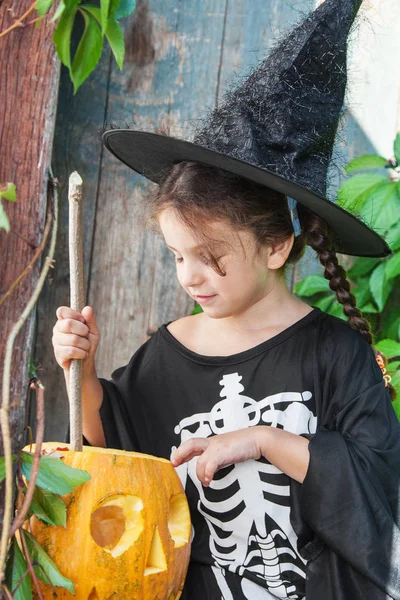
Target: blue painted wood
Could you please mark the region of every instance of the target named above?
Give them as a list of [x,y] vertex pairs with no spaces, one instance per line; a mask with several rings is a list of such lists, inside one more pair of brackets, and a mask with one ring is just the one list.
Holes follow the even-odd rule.
[[[161,323],[189,313],[192,304],[176,282],[174,260],[156,235],[142,228],[142,196],[149,183],[117,161],[108,151],[102,149],[97,136],[105,115],[117,124],[133,121],[137,127],[152,131],[162,128],[179,137],[189,136],[230,85],[248,73],[265,55],[275,41],[314,7],[314,0],[168,0],[139,0],[135,15],[124,21],[125,40],[127,51],[123,72],[105,53],[96,72],[74,99],[63,82],[60,93],[55,142],[55,174],[64,178],[75,168],[82,171],[91,203],[84,209],[86,229],[85,252],[88,300],[95,310],[102,337],[97,363],[99,375],[108,377],[113,369],[127,362],[134,351]],[[386,29],[381,27],[377,44],[362,33],[353,61],[355,78],[364,82],[345,115],[335,149],[339,171],[332,170],[331,195],[343,173],[339,170],[350,157],[375,150],[384,140],[379,138],[379,113],[385,111],[385,136],[391,127],[387,111],[395,118],[399,84],[393,75],[392,97],[382,79],[383,56],[394,56],[400,40],[400,19],[390,21],[385,7],[384,19]],[[40,325],[37,347],[38,362],[46,365],[46,384],[51,393],[47,419],[55,437],[66,427],[66,399],[59,367],[55,363],[49,341],[56,307],[67,301],[68,269],[66,246],[66,215],[61,217],[57,265],[48,299],[39,307]],[[306,257],[291,275],[290,283],[321,269],[308,252]],[[377,17],[384,9],[371,3],[368,14],[374,29]],[[400,13],[398,0],[385,0],[394,16]],[[367,96],[368,112],[360,113],[359,107]],[[383,93],[371,84],[375,76]],[[376,121],[371,130],[371,117]],[[375,56],[378,62],[371,67]]]
[[[70,305],[69,281],[68,218],[68,177],[74,170],[78,170],[83,180],[83,240],[85,297],[87,297],[91,272],[90,266],[92,242],[96,211],[96,200],[100,174],[101,149],[98,130],[103,121],[107,99],[107,81],[109,69],[110,55],[109,48],[105,46],[101,60],[96,69],[74,97],[68,69],[62,66],[59,88],[57,114],[53,146],[52,163],[53,175],[60,181],[59,196],[59,221],[54,269],[51,270],[37,305],[37,323],[36,342],[33,357],[38,372],[46,387],[46,403],[45,440],[65,440],[68,420],[68,402],[62,369],[56,363],[51,342],[53,327],[57,319],[56,311],[59,306]],[[35,400],[32,393],[32,403],[30,413],[31,426],[35,429]],[[73,43],[76,48],[81,32],[79,28],[74,31]]]
[[[104,341],[99,351],[99,371],[108,375],[113,368],[129,360],[132,353],[161,323],[189,313],[193,303],[180,288],[175,276],[175,267],[172,255],[153,233],[144,232],[138,225],[132,235],[132,224],[140,221],[142,190],[148,185],[145,180],[120,164],[108,152],[103,155],[102,176],[96,222],[90,295],[97,307]],[[138,63],[138,49],[134,47],[122,74],[113,65],[110,78],[108,116],[118,123],[133,120],[138,128],[154,131],[159,127],[169,130],[170,134],[184,137],[192,131],[197,119],[203,114],[205,106],[213,107],[215,103],[219,65],[220,47],[223,34],[225,11],[225,0],[208,0],[187,3],[174,0],[152,0],[148,5],[148,10],[142,7],[134,20],[127,24],[127,36],[133,27],[150,32],[144,45],[153,50],[146,53],[154,57],[145,64]],[[118,306],[118,311],[110,313],[110,306]]]
[[308,14],[314,7],[314,0],[298,0],[294,2],[284,2],[277,0],[254,0],[250,3],[245,0],[228,0],[227,4],[226,23],[221,64],[221,71],[219,91],[219,98],[237,80],[247,75],[251,69],[267,56],[273,45]]

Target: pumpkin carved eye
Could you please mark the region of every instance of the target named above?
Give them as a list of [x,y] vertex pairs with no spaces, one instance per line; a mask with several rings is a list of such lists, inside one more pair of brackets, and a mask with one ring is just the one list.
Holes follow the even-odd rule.
[[143,504],[142,500],[136,496],[126,495],[118,494],[120,495],[107,496],[105,501],[100,501],[100,506],[92,513],[90,523],[90,531],[94,541],[107,552],[110,552],[114,558],[120,556],[134,544],[144,527],[144,522],[142,514]]
[[170,501],[169,508],[168,528],[172,539],[174,541],[175,547],[180,547],[186,545],[190,535],[190,519],[188,515],[188,509],[186,497],[184,494],[180,493],[173,496]]

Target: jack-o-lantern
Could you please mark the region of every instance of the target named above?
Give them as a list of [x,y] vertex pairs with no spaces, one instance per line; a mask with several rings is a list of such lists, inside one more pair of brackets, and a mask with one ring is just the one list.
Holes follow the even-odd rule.
[[[76,595],[61,587],[54,588],[41,584],[45,600],[61,599],[90,600],[174,600],[180,597],[189,560],[191,527],[189,510],[181,483],[171,463],[167,460],[143,454],[103,448],[84,447],[83,452],[61,451],[63,461],[70,466],[86,470],[92,478],[63,497],[67,510],[67,525],[54,527],[32,517],[30,523],[32,533],[54,561],[63,575],[73,581]],[[47,452],[69,445],[57,443],[43,443],[43,447]]]

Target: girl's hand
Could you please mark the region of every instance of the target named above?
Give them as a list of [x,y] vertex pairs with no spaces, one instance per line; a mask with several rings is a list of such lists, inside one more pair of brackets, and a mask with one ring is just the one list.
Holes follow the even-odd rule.
[[201,483],[206,487],[211,482],[216,471],[225,466],[235,463],[243,462],[250,459],[259,459],[262,455],[259,439],[258,430],[261,428],[256,426],[224,434],[220,434],[207,438],[192,438],[179,446],[171,459],[172,464],[176,467],[185,462],[190,460],[195,456],[200,456],[197,462],[196,474]]
[[99,332],[96,324],[96,320],[92,308],[87,306],[82,310],[82,314],[66,306],[62,306],[57,309],[56,313],[58,320],[53,329],[53,336],[52,341],[56,360],[63,370],[68,372],[70,368],[71,359],[79,359],[83,360],[83,375],[91,373],[95,370],[94,356],[100,340]]

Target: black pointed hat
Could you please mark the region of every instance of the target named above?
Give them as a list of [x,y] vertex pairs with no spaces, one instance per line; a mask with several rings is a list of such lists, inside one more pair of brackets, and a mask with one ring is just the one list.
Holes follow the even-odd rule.
[[123,163],[154,182],[159,182],[168,166],[183,161],[194,161],[221,168],[271,188],[293,198],[325,219],[331,230],[336,251],[357,256],[384,256],[391,253],[389,247],[379,235],[349,213],[325,198],[328,165],[330,160],[346,87],[346,69],[347,37],[362,0],[326,0],[315,11],[285,37],[240,86],[225,95],[223,103],[212,112],[201,130],[196,133],[192,142],[164,135],[129,129],[110,129],[103,133],[103,143]]

